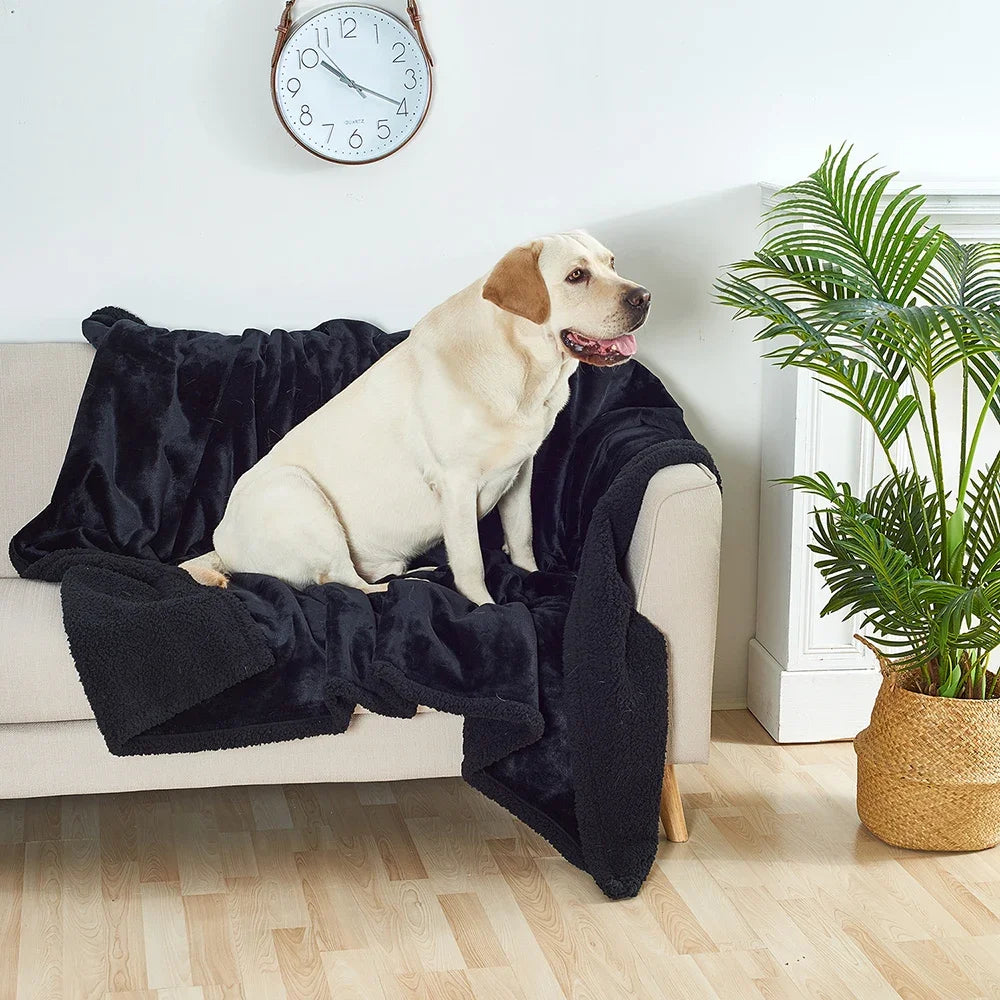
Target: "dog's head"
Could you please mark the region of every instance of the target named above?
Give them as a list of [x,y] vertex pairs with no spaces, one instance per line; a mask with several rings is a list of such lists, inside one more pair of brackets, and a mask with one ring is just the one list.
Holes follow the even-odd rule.
[[482,296],[501,309],[522,317],[539,326],[541,332],[553,339],[563,353],[585,363],[601,366],[618,365],[628,360],[636,351],[634,332],[645,322],[649,311],[650,293],[647,289],[616,274],[613,254],[589,234],[578,230],[567,234],[544,237],[510,251],[499,261],[485,281]]

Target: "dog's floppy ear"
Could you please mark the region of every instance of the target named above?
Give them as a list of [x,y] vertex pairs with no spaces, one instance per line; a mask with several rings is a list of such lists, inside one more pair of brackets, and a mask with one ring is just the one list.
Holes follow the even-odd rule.
[[547,320],[551,309],[548,291],[538,265],[538,261],[543,245],[539,239],[531,244],[515,248],[507,253],[496,265],[484,284],[483,298],[506,310],[539,325]]

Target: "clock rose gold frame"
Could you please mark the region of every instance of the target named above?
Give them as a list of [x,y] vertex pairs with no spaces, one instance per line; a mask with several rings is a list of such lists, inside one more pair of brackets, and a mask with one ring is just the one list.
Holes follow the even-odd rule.
[[297,0],[287,0],[280,22],[276,29],[277,36],[271,62],[271,88],[273,105],[277,116],[284,129],[300,147],[325,162],[351,166],[362,166],[377,162],[394,154],[407,145],[420,130],[430,108],[433,95],[433,60],[429,51],[421,25],[422,17],[419,11],[417,0],[407,0],[407,13],[413,26],[413,33],[427,62],[428,70],[428,97],[423,113],[410,135],[396,148],[370,160],[358,161],[346,161],[323,155],[305,144],[289,126],[281,113],[277,91],[277,66],[283,47],[289,36],[303,24],[322,11],[342,6],[366,7],[377,10],[392,18],[409,31],[404,21],[391,12],[372,4],[347,2],[332,4],[312,11],[297,22],[292,22],[292,9]]

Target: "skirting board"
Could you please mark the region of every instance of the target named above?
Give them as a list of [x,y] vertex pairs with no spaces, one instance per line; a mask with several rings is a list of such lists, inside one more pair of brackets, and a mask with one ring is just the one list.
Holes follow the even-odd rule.
[[786,670],[755,638],[749,642],[748,708],[777,743],[805,743],[853,739],[868,723],[873,702],[881,680],[878,669]]

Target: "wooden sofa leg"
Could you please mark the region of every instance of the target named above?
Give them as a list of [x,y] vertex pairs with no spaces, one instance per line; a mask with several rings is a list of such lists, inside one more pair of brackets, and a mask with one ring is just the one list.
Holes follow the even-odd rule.
[[660,815],[664,830],[669,841],[677,843],[687,842],[688,838],[688,833],[681,799],[678,788],[673,764],[665,764],[660,801]]

